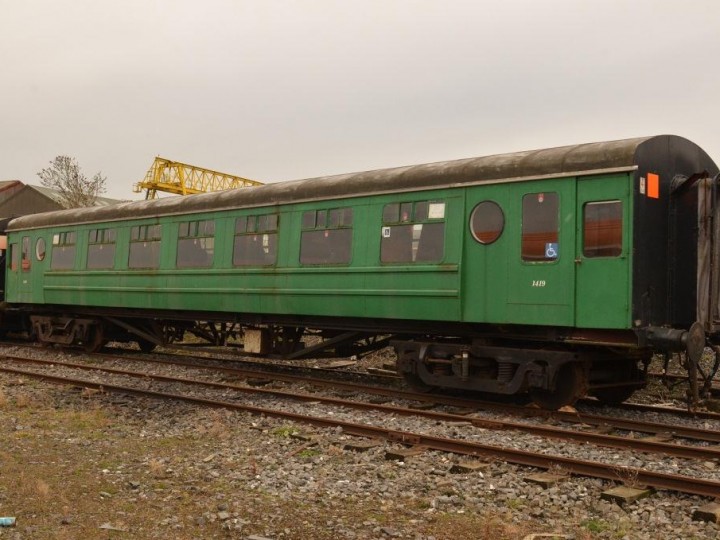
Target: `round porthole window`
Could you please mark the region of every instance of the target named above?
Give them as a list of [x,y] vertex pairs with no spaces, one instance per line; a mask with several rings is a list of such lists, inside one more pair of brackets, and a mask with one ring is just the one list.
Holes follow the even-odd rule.
[[504,215],[502,210],[498,204],[493,201],[483,201],[476,205],[471,214],[470,221],[470,227],[473,238],[478,242],[482,244],[490,244],[496,241],[502,234],[504,227]]
[[46,243],[44,238],[38,238],[36,242],[35,251],[36,257],[38,261],[42,261],[45,257],[46,253]]

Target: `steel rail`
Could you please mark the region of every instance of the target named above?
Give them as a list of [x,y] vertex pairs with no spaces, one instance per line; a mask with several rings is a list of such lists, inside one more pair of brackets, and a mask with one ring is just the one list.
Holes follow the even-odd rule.
[[[681,438],[710,442],[720,443],[720,431],[714,431],[674,424],[667,424],[656,422],[640,421],[576,412],[552,411],[514,405],[422,393],[340,381],[331,381],[286,374],[280,374],[270,371],[259,371],[218,366],[209,367],[201,366],[188,362],[173,360],[157,360],[133,359],[138,362],[155,362],[160,364],[173,365],[197,369],[207,369],[247,377],[271,377],[277,380],[288,382],[310,382],[315,385],[356,391],[400,399],[405,399],[463,408],[491,410],[518,416],[541,417],[573,423],[581,423],[599,426],[610,426],[616,429],[655,434],[668,433]],[[623,404],[627,407],[644,412],[671,413],[686,413],[684,410],[629,404]],[[720,415],[716,414],[706,418],[720,421]],[[121,356],[115,357],[127,360]]]
[[308,402],[310,401],[356,409],[377,411],[385,413],[428,418],[445,422],[469,423],[475,427],[498,430],[513,430],[533,435],[606,447],[649,453],[656,453],[671,456],[697,460],[705,460],[720,459],[720,448],[679,445],[657,440],[633,439],[608,434],[569,430],[552,426],[503,421],[490,420],[456,414],[433,411],[427,411],[387,405],[353,401],[337,398],[318,396],[313,394],[245,387],[229,383],[223,383],[190,378],[146,373],[115,368],[65,362],[7,356],[8,360],[42,365],[59,366],[87,371],[93,371],[137,378],[209,387],[224,390],[230,389],[247,394],[265,395]]
[[[396,396],[400,391],[405,396],[416,396],[405,398],[428,402],[435,401],[441,404],[452,404],[447,400],[456,400],[457,406],[472,407],[479,407],[507,412],[517,411],[524,415],[540,416],[552,414],[556,418],[564,418],[570,421],[568,416],[575,413],[565,413],[558,411],[533,410],[526,407],[521,407],[489,401],[448,397],[430,393],[423,394],[404,391],[391,390]],[[672,407],[657,406],[634,403],[620,403],[612,406],[623,410],[643,412],[655,412],[663,414],[672,414],[682,417],[720,421],[720,413],[716,412],[681,409]],[[132,359],[136,361],[148,361],[181,365],[201,369],[209,367],[176,360],[142,359]],[[240,359],[199,357],[203,360],[218,362],[238,362],[267,367],[268,364]],[[580,413],[589,423],[596,423],[609,424],[614,418]],[[192,357],[184,352],[191,352],[189,348],[171,347],[181,354],[163,353],[154,353],[169,357]],[[593,407],[603,405],[594,398],[583,398],[578,402]],[[280,377],[301,377],[285,374],[279,374],[275,371],[265,372],[258,370],[257,372],[280,379]],[[129,355],[99,353],[100,356],[114,357],[118,359],[127,360]],[[341,385],[345,384],[352,385],[357,383],[331,382],[318,380],[317,384],[329,385],[334,384]],[[658,433],[666,430],[661,429],[664,424],[657,424],[656,429],[647,429],[650,433]],[[218,370],[229,370],[252,371],[239,368],[226,368],[219,366],[212,367]],[[312,368],[313,371],[338,373],[335,370]],[[624,428],[618,425],[618,429],[625,429],[641,431],[646,430],[631,427]],[[372,385],[367,388],[375,388],[377,393],[384,389]],[[682,435],[677,435],[687,438],[695,438],[692,434]],[[384,377],[382,378],[401,379],[400,377]],[[647,423],[648,428],[653,424]],[[683,425],[678,428],[684,429]],[[463,401],[462,405],[458,404]]]
[[[124,361],[149,362],[181,366],[198,369],[207,369],[253,377],[270,377],[287,382],[302,381],[329,388],[333,387],[405,399],[451,406],[492,410],[515,415],[541,417],[577,423],[578,422],[594,425],[610,426],[619,429],[657,434],[667,433],[669,428],[676,437],[715,442],[712,436],[706,438],[703,434],[705,430],[684,426],[642,421],[642,422],[578,412],[552,411],[477,399],[459,398],[431,393],[421,393],[398,389],[389,389],[378,386],[340,381],[330,381],[271,371],[203,365],[179,360],[163,360],[155,358],[133,358],[134,354],[93,353],[97,356]],[[720,421],[720,413],[716,412],[681,409],[673,407],[651,405],[635,403],[620,403],[612,406],[623,410],[675,415],[680,417]],[[200,359],[215,362],[230,362],[247,363],[268,368],[268,364],[240,359],[209,357],[195,357]],[[153,354],[171,357],[192,357],[189,348],[174,347],[170,348],[183,354],[159,353]],[[603,405],[593,398],[583,398],[578,402],[593,407]],[[337,371],[312,367],[312,371],[337,373]],[[35,350],[35,346],[17,345]],[[289,369],[286,365],[279,369]],[[128,353],[139,353],[133,350]]]
[[185,395],[139,389],[130,387],[62,377],[0,366],[0,371],[23,375],[55,383],[77,385],[104,391],[181,401],[216,408],[223,408],[305,423],[324,428],[342,428],[345,433],[424,447],[433,450],[473,456],[484,456],[498,458],[509,463],[546,469],[559,467],[569,473],[615,481],[631,480],[651,487],[707,497],[716,497],[720,491],[720,482],[692,477],[647,471],[623,466],[612,466],[602,463],[500,447],[473,442],[457,440],[402,431],[396,431],[380,427],[300,414]]
[[[649,372],[648,376],[654,379],[665,379],[678,382],[679,383],[688,382],[688,376],[676,373]],[[716,380],[712,380],[710,385],[709,390],[712,394],[716,394],[720,393],[720,383]],[[697,378],[698,383],[704,383],[706,380],[699,376]]]
[[[639,403],[621,403],[622,410],[640,412],[644,412],[664,414],[671,414],[685,418],[701,419],[706,420],[720,421],[720,413],[709,411],[689,411],[686,409],[680,409],[675,407],[643,404]],[[593,399],[583,399],[582,402],[591,406],[598,406]]]
[[[688,374],[678,373],[676,369],[672,369],[666,373],[664,373],[661,371],[648,371],[647,375],[655,379],[659,379],[666,378],[674,380],[683,381],[688,381]],[[704,382],[705,379],[702,376],[698,375],[697,380],[699,382]],[[715,378],[711,381],[715,384]]]

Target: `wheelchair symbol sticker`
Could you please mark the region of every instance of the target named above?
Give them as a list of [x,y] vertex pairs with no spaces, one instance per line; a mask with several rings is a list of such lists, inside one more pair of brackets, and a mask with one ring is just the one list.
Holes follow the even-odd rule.
[[558,243],[546,243],[545,248],[545,259],[557,259],[559,252],[559,247]]

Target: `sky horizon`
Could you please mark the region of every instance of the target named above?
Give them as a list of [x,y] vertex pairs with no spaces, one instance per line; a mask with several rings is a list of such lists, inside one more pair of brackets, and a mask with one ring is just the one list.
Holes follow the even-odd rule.
[[700,0],[681,4],[670,0],[443,1],[211,0],[201,5],[186,0],[70,1],[31,0],[14,4],[1,0],[5,7],[0,24],[0,64],[3,68],[3,98],[0,102],[0,179],[41,185],[37,173],[58,155],[75,157],[88,178],[100,171],[107,179],[106,198],[143,199],[132,190],[158,156],[264,182],[271,182],[583,143],[671,133],[693,140],[720,164],[720,133],[713,123],[720,115],[719,82],[720,40],[712,23],[720,19],[720,3]]

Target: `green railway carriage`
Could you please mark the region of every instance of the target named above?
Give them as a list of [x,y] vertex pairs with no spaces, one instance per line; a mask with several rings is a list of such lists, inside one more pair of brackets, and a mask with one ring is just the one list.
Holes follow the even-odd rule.
[[[608,401],[623,399],[644,382],[636,364],[654,351],[684,349],[695,359],[718,329],[715,222],[717,166],[699,147],[680,137],[660,136],[524,152],[273,184],[255,188],[34,215],[16,219],[9,224],[5,301],[24,316],[41,341],[99,347],[109,339],[138,341],[144,348],[163,343],[186,331],[215,335],[231,324],[243,327],[247,352],[280,352],[292,358],[334,348],[337,353],[367,350],[394,341],[400,371],[414,384],[472,389],[508,394],[528,391],[544,406],[558,406],[588,391]],[[307,329],[321,332],[322,343],[303,349],[301,338]]]

